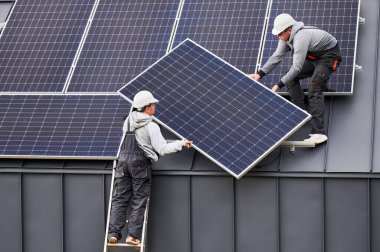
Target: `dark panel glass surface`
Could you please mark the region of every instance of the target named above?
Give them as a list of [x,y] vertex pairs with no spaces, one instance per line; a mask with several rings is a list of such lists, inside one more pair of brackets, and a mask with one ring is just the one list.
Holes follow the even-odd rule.
[[17,0],[6,26],[0,39],[0,91],[7,92],[60,92],[62,91],[82,37],[95,1],[93,0],[67,0],[61,1],[53,0]]
[[123,116],[129,112],[130,106],[128,103],[118,96],[63,96],[59,95],[55,96],[0,96],[0,113],[2,116],[0,120],[0,155],[43,156],[72,157],[116,157],[122,134]]
[[128,82],[165,54],[168,46],[179,4],[179,1],[156,0],[145,1],[135,0],[131,1],[119,0],[100,1],[100,2],[77,64],[68,91],[71,92],[115,92],[124,84]]
[[137,92],[144,89],[152,91],[159,101],[156,118],[164,125],[181,136],[194,141],[195,146],[212,160],[236,177],[240,177],[252,167],[298,127],[307,120],[308,114],[256,82],[241,72],[191,41],[187,40],[119,91],[127,98],[132,99]]
[[[358,21],[359,0],[342,0],[338,1],[334,0],[319,1],[313,0],[273,0],[271,8],[269,22],[263,52],[263,56],[262,65],[264,65],[277,47],[279,39],[272,34],[273,24],[275,17],[282,13],[288,13],[297,21],[303,22],[306,26],[315,26],[332,34],[338,41],[341,50],[342,60],[337,72],[333,73],[325,91],[329,93],[351,94],[353,91],[353,70],[355,62],[356,41]],[[263,83],[269,87],[278,83],[280,79],[288,70],[293,62],[289,52],[289,56],[272,72],[262,79]],[[307,80],[302,81],[303,88],[307,88]],[[282,91],[286,91],[284,87]]]
[[187,38],[191,39],[208,49],[236,67],[246,73],[254,72],[261,41],[268,1],[264,0],[260,0],[252,1],[248,0],[232,1],[225,0],[221,1],[199,0],[185,0],[179,23],[175,36],[174,47]]

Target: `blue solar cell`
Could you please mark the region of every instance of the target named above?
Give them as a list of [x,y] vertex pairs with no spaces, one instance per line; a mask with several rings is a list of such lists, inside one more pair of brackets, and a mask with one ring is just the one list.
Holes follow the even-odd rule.
[[264,87],[233,67],[190,40],[186,40],[171,52],[162,58],[120,90],[121,94],[130,101],[137,92],[143,90],[150,90],[158,100],[156,117],[157,121],[179,136],[193,141],[196,148],[238,179],[299,127],[308,120],[310,115]]
[[254,72],[257,59],[259,52],[268,2],[267,0],[255,0],[257,1],[245,0],[234,1],[226,0],[219,1],[199,0],[185,0],[183,8],[180,18],[173,45],[177,45],[187,38],[190,38],[211,51],[244,72]]
[[[270,16],[263,53],[262,66],[267,61],[276,48],[278,43],[278,38],[271,33],[273,26],[273,22],[276,16],[282,13],[287,13],[293,16],[297,21],[301,21],[310,26],[315,26],[327,31],[337,38],[341,51],[343,60],[338,69],[331,77],[325,93],[336,94],[352,94],[353,90],[354,72],[356,49],[356,44],[358,24],[359,12],[359,0],[326,0],[322,1],[314,0],[273,0],[270,12]],[[263,78],[263,83],[269,87],[279,82],[280,79],[287,71],[293,62],[290,56],[283,60],[279,67],[268,75]],[[304,90],[307,88],[307,79],[302,82]]]
[[65,83],[91,12],[95,1],[93,0],[67,0],[63,1],[51,0],[17,0],[8,22],[1,36],[0,45],[0,91],[7,92],[62,92]]
[[116,158],[122,134],[123,116],[129,113],[130,105],[123,99],[116,95],[104,96],[81,96],[59,95],[32,96],[18,95],[16,96],[0,96],[0,129],[0,156],[6,157],[15,156],[53,157],[66,158],[85,158],[108,159]]
[[116,0],[100,1],[93,21],[87,37],[68,89],[69,92],[115,92],[124,84],[128,82],[166,53],[177,13],[180,1],[154,0],[148,1],[132,0],[134,1]]

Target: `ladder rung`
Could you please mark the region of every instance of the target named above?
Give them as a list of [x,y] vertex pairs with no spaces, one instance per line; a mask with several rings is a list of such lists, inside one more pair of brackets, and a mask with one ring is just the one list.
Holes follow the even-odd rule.
[[112,247],[128,247],[141,248],[141,245],[132,245],[124,243],[107,243],[107,246]]

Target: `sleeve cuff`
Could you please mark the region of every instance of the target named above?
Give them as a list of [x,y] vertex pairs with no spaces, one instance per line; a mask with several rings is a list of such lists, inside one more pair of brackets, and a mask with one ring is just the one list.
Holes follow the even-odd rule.
[[264,72],[261,70],[259,70],[257,74],[261,76],[259,77],[262,78],[266,75],[265,72]]
[[280,89],[286,85],[280,80],[279,83],[276,84]]

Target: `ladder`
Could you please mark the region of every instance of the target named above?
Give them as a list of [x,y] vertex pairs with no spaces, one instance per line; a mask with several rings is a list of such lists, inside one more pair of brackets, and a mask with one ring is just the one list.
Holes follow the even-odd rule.
[[121,247],[132,248],[136,250],[136,251],[145,252],[145,247],[147,236],[148,212],[149,210],[149,200],[148,198],[146,208],[144,214],[144,219],[142,232],[141,245],[137,246],[127,244],[124,242],[112,244],[108,243],[108,231],[110,214],[111,208],[113,189],[115,172],[113,168],[112,179],[110,194],[109,207],[108,209],[107,220],[105,238],[104,248],[103,252],[107,252],[114,249]]

